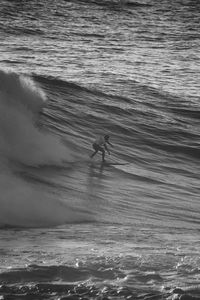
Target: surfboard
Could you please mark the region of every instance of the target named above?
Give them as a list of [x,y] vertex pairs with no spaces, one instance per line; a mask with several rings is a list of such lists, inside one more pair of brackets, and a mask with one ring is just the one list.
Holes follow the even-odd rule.
[[99,166],[103,167],[104,166],[109,167],[109,166],[111,167],[114,166],[112,167],[117,166],[121,166],[129,164],[128,162],[123,163],[121,162],[114,162],[104,161],[106,162],[98,161],[91,161],[90,164],[92,166]]
[[112,166],[117,165],[126,165],[129,163],[124,163],[110,162],[102,162],[102,164],[110,166],[114,165]]

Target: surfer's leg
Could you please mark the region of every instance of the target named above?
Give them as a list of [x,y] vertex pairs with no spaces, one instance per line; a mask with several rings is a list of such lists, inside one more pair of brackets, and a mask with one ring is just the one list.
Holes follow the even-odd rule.
[[99,149],[97,144],[94,143],[93,145],[93,149],[96,151],[89,157],[93,158],[97,153]]
[[105,150],[103,150],[102,155],[102,160],[104,163],[105,159]]
[[105,159],[105,150],[101,147],[99,147],[99,151],[103,152],[102,153],[102,160],[104,163]]

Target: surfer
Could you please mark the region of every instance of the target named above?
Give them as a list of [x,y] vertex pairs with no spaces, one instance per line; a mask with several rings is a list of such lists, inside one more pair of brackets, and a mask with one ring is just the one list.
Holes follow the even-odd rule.
[[107,146],[108,143],[111,147],[115,147],[109,142],[109,135],[104,135],[106,136],[101,136],[97,137],[92,146],[95,151],[94,152],[90,157],[92,158],[96,155],[98,151],[102,152],[102,162],[105,162],[105,149],[110,156],[110,152]]

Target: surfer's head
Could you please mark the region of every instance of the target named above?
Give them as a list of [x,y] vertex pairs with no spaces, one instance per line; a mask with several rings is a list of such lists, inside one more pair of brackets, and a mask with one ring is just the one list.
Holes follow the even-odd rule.
[[109,135],[105,135],[104,138],[107,142],[108,141],[110,137]]

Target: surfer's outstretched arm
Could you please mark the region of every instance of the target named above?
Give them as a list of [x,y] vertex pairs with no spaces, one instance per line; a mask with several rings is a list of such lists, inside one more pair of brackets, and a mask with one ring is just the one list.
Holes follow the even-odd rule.
[[89,156],[92,158],[97,154],[98,150],[96,151],[94,151],[92,155]]
[[106,141],[110,146],[114,148],[114,145],[112,144],[108,141]]

